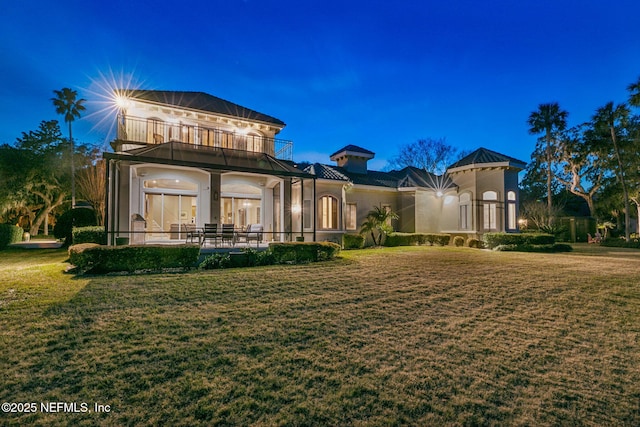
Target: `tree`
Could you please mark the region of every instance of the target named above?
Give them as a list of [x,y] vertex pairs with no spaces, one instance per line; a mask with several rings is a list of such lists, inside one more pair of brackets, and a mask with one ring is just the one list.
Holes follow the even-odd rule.
[[545,145],[544,149],[538,151],[542,154],[544,159],[542,163],[546,163],[547,177],[547,203],[549,218],[551,218],[552,206],[552,178],[553,176],[552,167],[554,147],[558,132],[562,131],[566,128],[568,112],[562,110],[557,102],[540,104],[537,111],[532,112],[529,116],[527,122],[530,127],[529,134],[539,134],[544,133],[544,140]]
[[48,235],[48,219],[50,214],[64,202],[68,193],[67,186],[69,177],[66,165],[67,157],[63,154],[67,150],[57,121],[42,121],[39,127],[36,131],[23,132],[22,137],[16,140],[15,146],[3,145],[0,149],[0,177],[3,183],[3,190],[0,194],[5,214],[13,210],[12,215],[17,213],[16,209],[20,210],[20,216],[28,215],[31,234],[36,235],[42,224],[44,224],[44,233]]
[[559,139],[558,150],[558,167],[554,173],[557,180],[565,186],[567,190],[585,200],[589,208],[590,215],[595,216],[594,198],[598,191],[602,188],[606,170],[605,170],[602,150],[589,127],[593,124],[584,124],[565,131]]
[[104,225],[105,197],[105,160],[101,159],[95,159],[93,163],[86,166],[78,172],[77,181],[79,193],[82,198],[91,204],[95,212],[97,225]]
[[601,131],[603,135],[608,133],[609,140],[612,144],[613,152],[618,166],[614,168],[618,179],[622,188],[625,213],[625,240],[630,242],[630,213],[629,194],[626,181],[626,171],[623,162],[625,151],[627,131],[626,126],[630,111],[624,103],[616,106],[613,102],[609,102],[604,106],[597,109],[593,118],[596,128]]
[[447,144],[445,138],[436,139],[428,138],[426,139],[420,139],[412,143],[401,146],[399,150],[399,154],[390,161],[391,166],[400,169],[409,166],[419,168],[434,174],[441,175],[445,173],[448,166],[468,153]]
[[384,236],[393,231],[391,223],[392,220],[396,220],[400,217],[395,212],[385,207],[374,206],[373,209],[368,212],[365,222],[361,226],[361,233],[365,233],[369,232],[371,234],[374,246],[380,246]]
[[630,84],[627,88],[630,93],[629,102],[630,105],[636,107],[640,107],[640,76],[637,81],[637,82]]
[[68,88],[64,88],[61,90],[54,90],[55,98],[51,98],[52,101],[57,113],[64,116],[64,121],[68,123],[70,148],[71,154],[71,184],[72,208],[75,208],[75,171],[73,158],[75,153],[74,143],[72,133],[72,123],[75,119],[80,117],[82,111],[86,109],[84,105],[85,99],[77,99],[77,91]]

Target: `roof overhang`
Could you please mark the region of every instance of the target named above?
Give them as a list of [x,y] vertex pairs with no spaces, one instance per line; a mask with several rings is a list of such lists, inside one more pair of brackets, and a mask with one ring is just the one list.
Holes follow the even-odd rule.
[[496,162],[494,163],[474,163],[458,167],[448,169],[446,173],[454,173],[475,170],[505,169],[509,170],[509,169],[518,171],[522,170],[526,168],[526,164],[517,162]]

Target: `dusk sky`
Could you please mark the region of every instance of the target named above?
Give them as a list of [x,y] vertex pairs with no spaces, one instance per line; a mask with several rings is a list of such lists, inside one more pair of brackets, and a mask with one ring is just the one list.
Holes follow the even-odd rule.
[[528,134],[527,117],[541,103],[556,101],[569,112],[570,126],[589,120],[595,109],[609,101],[624,102],[629,97],[626,87],[640,77],[640,4],[637,0],[437,1],[260,1],[256,0],[196,1],[20,1],[2,2],[0,33],[0,115],[0,143],[12,143],[24,131],[35,130],[42,120],[63,119],[56,115],[50,100],[54,89],[71,87],[88,100],[86,116],[73,124],[75,141],[102,144],[109,141],[109,126],[116,118],[99,123],[105,113],[99,94],[102,88],[124,84],[143,89],[203,91],[283,120],[288,125],[278,137],[294,140],[294,159],[330,163],[328,155],[347,144],[356,144],[377,153],[369,168],[380,169],[398,152],[399,146],[423,138],[446,138],[449,144],[468,151],[482,146],[528,162],[537,138]]

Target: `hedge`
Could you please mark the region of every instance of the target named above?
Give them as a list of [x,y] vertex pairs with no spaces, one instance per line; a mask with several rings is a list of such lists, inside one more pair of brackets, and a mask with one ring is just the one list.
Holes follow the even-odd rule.
[[276,263],[298,263],[322,261],[332,259],[339,255],[341,248],[338,244],[331,242],[286,242],[282,243],[269,243],[269,250],[273,256]]
[[630,248],[640,249],[640,239],[633,239],[632,238],[630,242],[626,242],[623,238],[610,238],[603,240],[600,244],[603,246],[611,247]]
[[501,245],[553,245],[555,242],[555,236],[550,234],[536,233],[525,233],[521,234],[517,233],[484,233],[483,239],[487,247],[491,249]]
[[92,243],[96,243],[102,245],[107,245],[107,240],[104,226],[88,226],[86,227],[74,227],[72,232],[73,238],[73,244]]
[[569,252],[573,250],[573,247],[567,244],[559,243],[553,244],[534,245],[530,244],[507,244],[499,245],[493,248],[494,251],[507,251],[530,252],[555,253],[560,252]]
[[71,210],[66,211],[57,218],[54,228],[54,236],[58,239],[65,239],[64,245],[67,246],[71,245],[73,241],[73,227],[97,226],[95,213],[93,209],[85,208],[76,208]]
[[162,269],[189,268],[196,266],[200,249],[198,245],[155,245],[133,246],[104,246],[91,243],[74,245],[69,248],[70,263],[77,267],[79,273],[89,272],[94,273],[101,273],[125,271],[130,272],[145,270],[157,271]]
[[364,236],[357,234],[344,234],[342,240],[343,245],[344,249],[362,249],[364,246],[365,240]]
[[406,246],[423,245],[427,243],[431,245],[437,244],[443,246],[448,245],[451,239],[451,234],[417,233],[405,233],[395,232],[388,234],[384,242],[384,246],[392,247],[397,246]]
[[0,224],[0,250],[3,249],[10,244],[17,243],[22,241],[23,232],[22,228],[15,225],[9,224]]

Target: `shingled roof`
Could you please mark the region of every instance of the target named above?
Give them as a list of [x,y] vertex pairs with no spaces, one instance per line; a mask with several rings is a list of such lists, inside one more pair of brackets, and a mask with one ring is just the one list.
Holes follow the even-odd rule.
[[233,117],[270,123],[282,127],[286,126],[284,122],[276,118],[250,109],[203,92],[177,91],[141,90],[134,90],[130,91],[123,91],[130,98],[147,101],[184,108],[220,114]]
[[502,154],[485,148],[481,147],[448,167],[448,170],[490,164],[502,164],[511,167],[522,169],[526,168],[526,162]]

